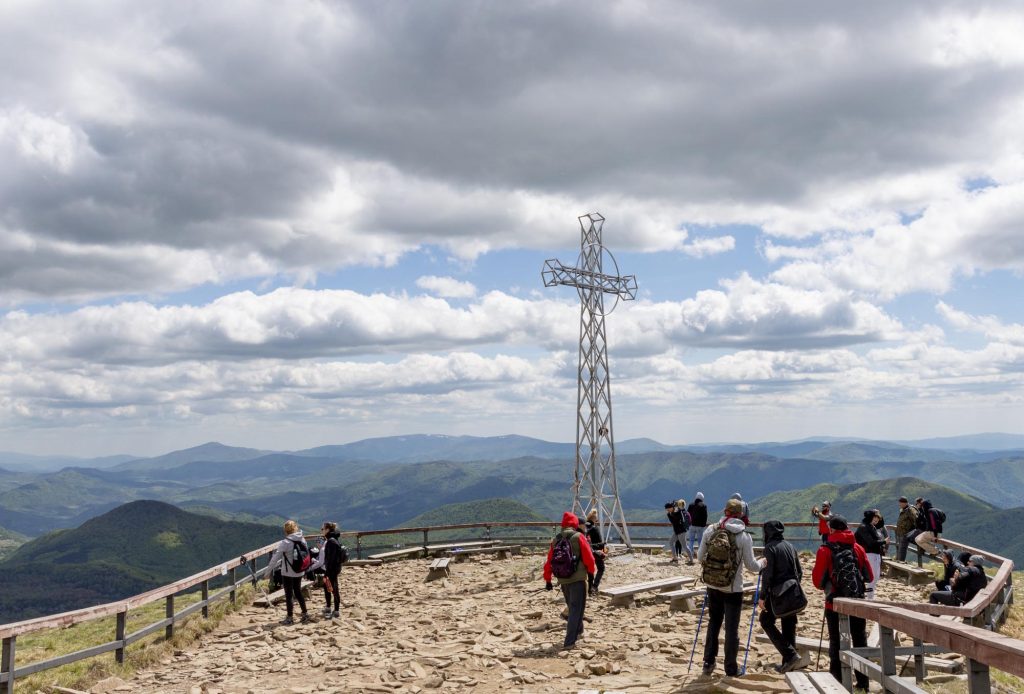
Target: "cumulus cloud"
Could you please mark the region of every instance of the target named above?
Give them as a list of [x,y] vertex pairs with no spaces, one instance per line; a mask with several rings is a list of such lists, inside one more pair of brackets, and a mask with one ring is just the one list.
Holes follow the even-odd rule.
[[[422,245],[436,245],[465,260],[499,248],[575,246],[574,216],[596,208],[606,214],[618,248],[645,251],[676,250],[699,257],[730,250],[731,238],[689,239],[683,225],[751,224],[780,237],[804,237],[831,230],[866,232],[916,214],[967,178],[987,176],[1003,187],[1022,181],[1021,63],[1014,39],[1022,17],[1014,4],[994,1],[970,10],[955,2],[887,8],[824,7],[804,2],[782,13],[746,6],[659,3],[643,12],[624,4],[508,5],[467,13],[459,2],[389,8],[356,3],[211,5],[141,9],[130,1],[71,7],[26,3],[8,8],[0,35],[0,56],[11,68],[0,75],[1,237],[28,235],[39,248],[0,268],[0,302],[10,304],[42,298],[78,299],[116,295],[112,284],[132,293],[175,291],[185,286],[287,272],[303,278],[352,264],[387,265]],[[998,264],[998,210],[979,210],[977,267]],[[189,272],[165,272],[151,257],[154,250],[188,260]],[[57,263],[72,277],[32,281]],[[585,116],[588,99],[600,104],[600,117]],[[565,43],[564,36],[583,32],[589,40]]]
[[477,292],[476,288],[472,283],[464,281],[460,281],[450,277],[426,276],[420,276],[416,282],[417,286],[442,298],[471,298],[475,296]]

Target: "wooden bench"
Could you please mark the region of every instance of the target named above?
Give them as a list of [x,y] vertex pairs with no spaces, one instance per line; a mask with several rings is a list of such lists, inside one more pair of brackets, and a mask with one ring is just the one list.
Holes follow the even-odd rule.
[[350,559],[342,564],[343,567],[381,566],[383,561],[379,559]]
[[[699,610],[695,599],[705,594],[705,588],[690,588],[660,592],[656,599],[670,601],[670,611],[683,611],[694,612]],[[752,594],[757,586],[753,583],[744,583],[743,590],[743,594]],[[686,579],[692,583],[696,583],[696,578]]]
[[[631,549],[635,552],[639,552],[650,555],[655,551],[660,551],[665,549],[667,545],[665,544],[641,543],[634,543]],[[629,549],[625,544],[617,543],[616,544],[608,543],[607,546],[609,550],[619,550],[621,551]]]
[[608,596],[612,598],[611,604],[620,606],[633,605],[636,594],[652,591],[664,592],[676,590],[687,584],[692,584],[697,580],[693,577],[680,576],[666,579],[662,579],[640,583],[599,589],[600,594]]
[[784,676],[792,691],[798,694],[848,694],[841,684],[828,672],[789,672]]
[[423,552],[423,547],[420,546],[416,547],[409,547],[391,551],[369,555],[368,558],[372,560],[384,560],[409,556],[412,555],[417,555]]
[[428,582],[450,576],[449,564],[451,560],[450,558],[437,558],[432,561],[429,567],[429,571],[426,580]]
[[458,543],[438,544],[427,545],[426,550],[428,555],[438,556],[451,550],[459,548],[485,547],[500,544],[500,540],[484,540],[482,541],[470,541]]
[[465,549],[448,550],[447,554],[458,562],[464,561],[469,555],[480,554],[494,553],[498,559],[507,559],[513,554],[519,554],[521,549],[520,545],[497,545],[488,547],[476,547]]
[[[283,588],[267,595],[262,595],[254,600],[252,604],[258,607],[269,607],[285,599],[285,592]],[[315,584],[311,581],[303,579],[300,584],[300,589],[305,597],[308,599],[310,588]]]
[[921,585],[929,583],[935,580],[934,572],[930,569],[922,568],[912,564],[891,559],[883,558],[882,563],[883,573],[887,574],[890,578],[897,577],[908,585]]

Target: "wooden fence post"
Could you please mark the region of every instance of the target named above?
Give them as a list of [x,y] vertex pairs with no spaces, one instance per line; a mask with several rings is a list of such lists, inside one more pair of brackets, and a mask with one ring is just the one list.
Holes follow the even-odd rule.
[[204,619],[209,619],[209,579],[202,581],[201,590],[201,598],[203,602],[202,615]]
[[125,660],[125,650],[124,641],[126,634],[126,626],[127,608],[123,611],[117,613],[116,617],[115,640],[121,642],[121,646],[115,650],[115,659],[118,664],[123,664]]
[[256,569],[256,559],[254,558],[249,561],[250,572],[252,587],[255,588],[257,587]]
[[[839,614],[840,640],[840,652],[848,650],[852,647],[852,641],[850,619],[849,615],[843,614]],[[842,684],[847,691],[853,692],[853,674],[851,666],[841,659]]]
[[918,683],[923,681],[927,673],[924,659],[924,655],[921,651],[923,644],[923,640],[919,638],[914,638],[913,642],[915,649],[914,659],[915,665],[915,679]]
[[361,554],[361,535],[357,534],[356,537],[356,559],[362,559]]
[[967,661],[968,669],[968,690],[970,694],[991,694],[991,689],[988,665],[972,659],[968,657]]
[[428,550],[427,548],[428,544],[428,530],[424,528],[423,533],[423,549],[425,558],[428,554]]
[[6,673],[7,679],[3,690],[4,694],[14,694],[15,679],[14,675],[15,665],[16,637],[12,636],[2,639],[2,657],[0,657],[0,673]]
[[173,638],[174,630],[174,595],[169,595],[166,598],[165,617],[172,620],[165,628],[165,640],[170,640]]
[[228,575],[231,587],[231,590],[229,595],[231,604],[233,605],[236,604],[236,587],[237,583],[236,578],[236,569],[237,568],[233,567],[228,570]]
[[892,676],[896,675],[896,665],[894,631],[891,628],[879,625],[880,666],[883,676]]

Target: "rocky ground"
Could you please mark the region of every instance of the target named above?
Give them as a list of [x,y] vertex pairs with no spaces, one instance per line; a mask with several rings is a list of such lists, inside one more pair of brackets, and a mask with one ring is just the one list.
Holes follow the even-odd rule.
[[[141,671],[132,682],[103,682],[93,692],[126,691],[142,693],[221,694],[333,692],[415,693],[436,690],[475,692],[560,692],[603,691],[700,692],[789,691],[781,677],[770,670],[779,659],[771,645],[752,642],[744,678],[722,678],[720,660],[715,678],[699,677],[702,644],[698,644],[692,673],[687,668],[699,615],[674,612],[651,596],[633,608],[611,607],[604,597],[588,601],[585,638],[570,652],[558,652],[564,633],[561,593],[543,591],[541,554],[503,560],[474,559],[452,566],[451,578],[426,583],[428,560],[406,560],[380,566],[345,569],[342,575],[342,619],[306,625],[280,626],[284,608],[246,608],[225,620],[215,632],[152,669]],[[697,566],[670,564],[663,556],[621,555],[608,560],[604,584],[610,586],[683,574],[696,576]],[[817,638],[821,624],[821,596],[812,590],[811,604],[801,618],[800,634]],[[920,599],[923,590],[882,579],[878,597],[885,599]],[[750,619],[749,606],[741,623],[741,661]],[[323,606],[322,591],[311,599],[310,613],[319,613]],[[804,558],[805,575],[809,580],[810,556]]]

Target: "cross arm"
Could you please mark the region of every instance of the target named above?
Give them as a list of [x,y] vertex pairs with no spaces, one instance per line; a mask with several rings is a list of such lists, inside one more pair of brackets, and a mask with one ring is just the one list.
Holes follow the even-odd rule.
[[598,273],[567,266],[555,259],[545,260],[542,276],[545,286],[550,287],[559,285],[601,291],[605,293],[618,295],[623,300],[635,300],[637,289],[636,275],[616,276]]

